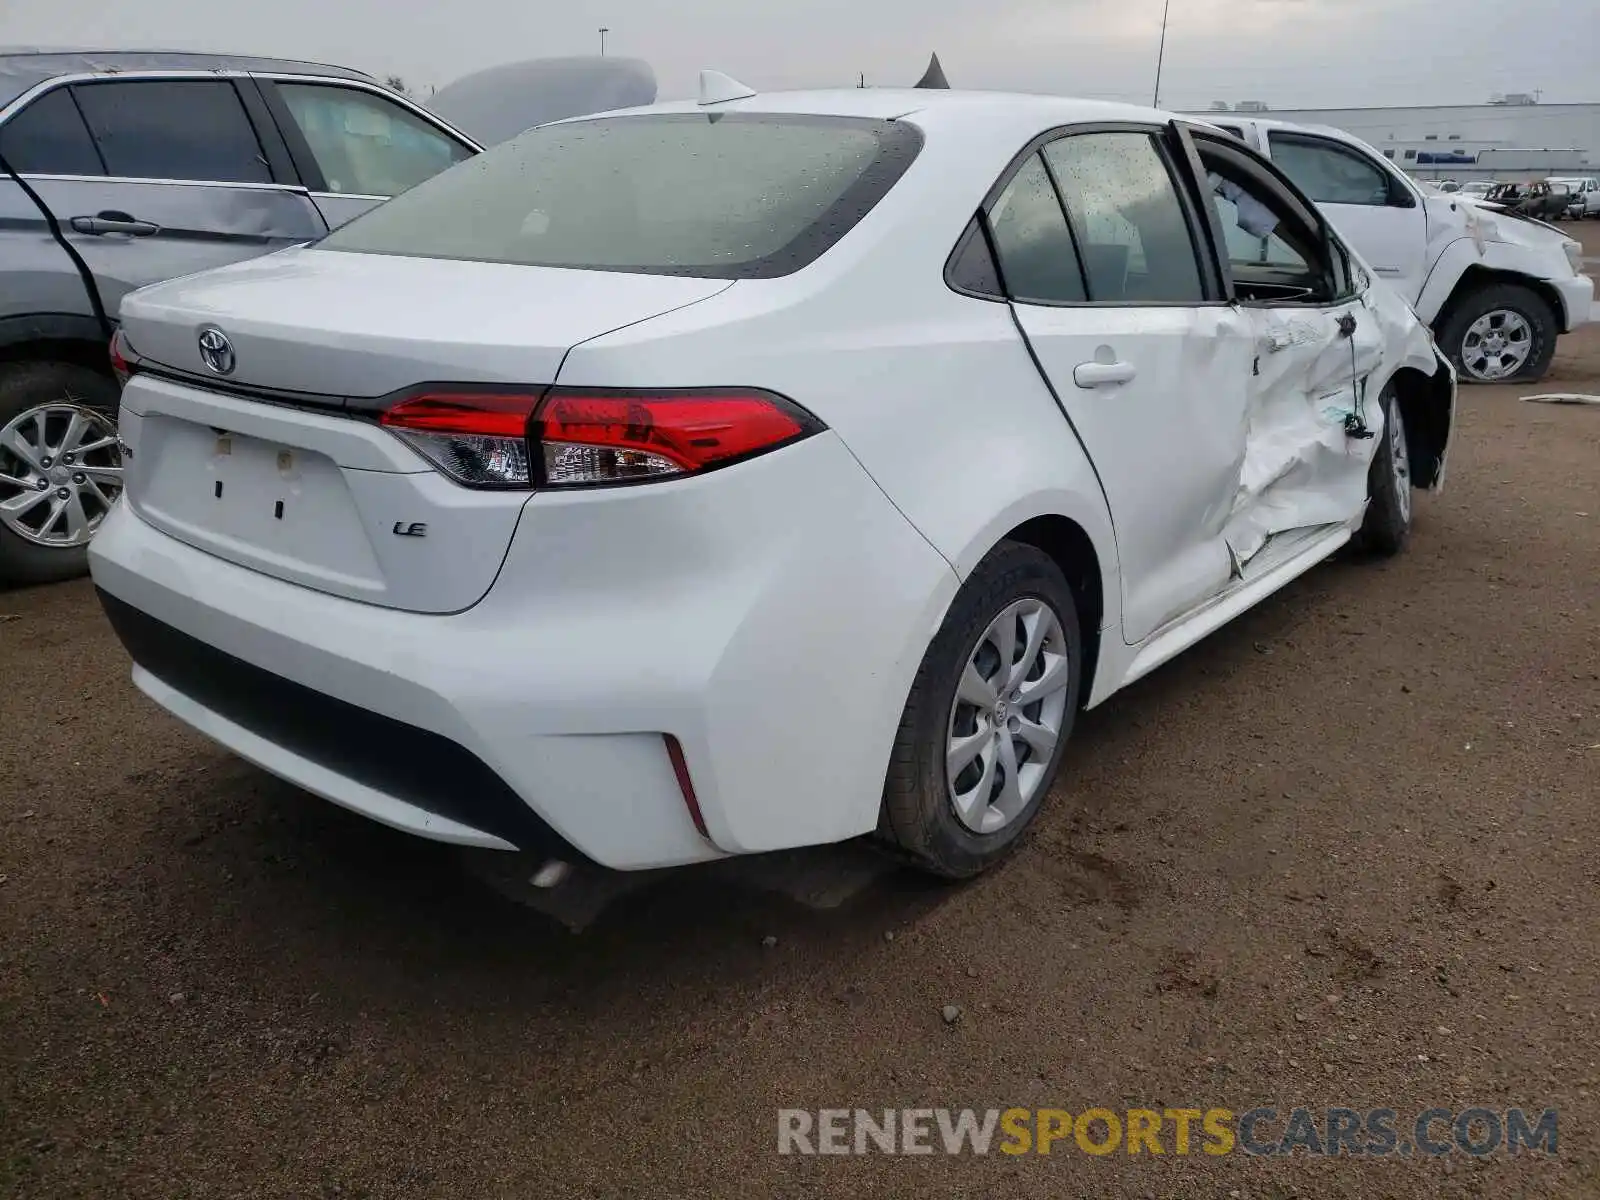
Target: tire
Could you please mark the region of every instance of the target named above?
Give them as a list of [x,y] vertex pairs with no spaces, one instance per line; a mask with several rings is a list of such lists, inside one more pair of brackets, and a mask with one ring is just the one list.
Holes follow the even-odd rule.
[[[1548,301],[1533,289],[1519,284],[1499,283],[1482,287],[1465,296],[1445,314],[1437,329],[1438,342],[1455,367],[1461,381],[1477,383],[1534,382],[1548,373],[1559,329],[1556,315]],[[1494,359],[1482,351],[1484,327],[1473,328],[1487,317],[1492,325],[1496,316],[1501,317],[1501,331],[1517,330],[1518,322],[1527,332],[1528,349],[1519,366],[1503,375],[1491,375],[1484,370]],[[1508,351],[1509,356],[1498,360],[1508,364],[1516,352]],[[1516,346],[1521,339],[1510,339],[1508,347]],[[1475,344],[1468,344],[1475,337],[1481,339]]]
[[[1077,712],[1083,660],[1079,617],[1071,590],[1055,561],[1033,546],[1003,541],[979,564],[959,592],[919,668],[899,726],[886,780],[879,836],[920,869],[948,879],[969,879],[1012,852],[1034,819],[1052,785]],[[971,663],[980,680],[1002,673],[995,626],[1009,623],[1017,639],[1013,677],[1023,659],[1022,679],[1009,682],[1025,689],[1048,682],[1035,703],[1019,702],[1004,693],[982,710],[961,698],[960,687]],[[946,769],[954,738],[964,736],[968,745],[983,745],[951,781]],[[1004,728],[1018,787],[1013,791],[998,728]],[[1029,659],[1027,641],[1038,629],[1043,637],[1040,654]],[[1054,734],[1053,744],[1042,752],[1033,748],[1043,739],[1040,731]],[[974,798],[964,819],[956,807],[959,796]]]
[[1403,549],[1408,539],[1412,521],[1412,487],[1409,448],[1401,409],[1392,384],[1381,394],[1384,423],[1384,430],[1369,470],[1369,491],[1367,512],[1357,536],[1361,548],[1383,557],[1395,556]]
[[[76,492],[86,518],[77,534],[67,531],[65,524],[42,535],[32,527],[46,517],[37,507],[22,515],[0,511],[0,583],[39,584],[71,579],[87,572],[87,542],[107,510],[100,497],[114,499],[121,486],[109,484],[110,473],[120,461],[115,444],[102,445],[114,433],[120,390],[112,378],[81,366],[59,362],[27,362],[0,365],[0,443],[4,442],[6,431],[22,430],[31,437],[39,432],[32,419],[45,409],[52,409],[44,440],[63,436],[72,408],[84,414],[82,445],[89,448],[81,465],[106,473],[98,483],[99,493],[90,493],[62,463],[51,463],[56,488],[43,490]],[[35,466],[0,444],[0,507],[25,497],[41,475]]]

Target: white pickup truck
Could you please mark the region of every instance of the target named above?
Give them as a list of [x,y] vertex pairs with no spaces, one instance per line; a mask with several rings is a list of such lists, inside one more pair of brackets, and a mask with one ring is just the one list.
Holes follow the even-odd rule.
[[1461,379],[1476,382],[1534,381],[1549,369],[1557,337],[1589,321],[1594,301],[1594,282],[1583,274],[1581,245],[1546,223],[1489,209],[1421,188],[1371,146],[1337,129],[1242,117],[1205,118],[1265,154],[1330,218],[1333,224],[1379,275],[1399,290],[1433,331],[1440,347],[1454,363]]

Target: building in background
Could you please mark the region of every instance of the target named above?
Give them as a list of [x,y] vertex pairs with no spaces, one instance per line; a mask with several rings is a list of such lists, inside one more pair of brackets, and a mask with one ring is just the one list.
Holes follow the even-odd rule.
[[1215,119],[1226,111],[1305,124],[1333,126],[1372,144],[1408,173],[1422,179],[1533,179],[1555,174],[1594,174],[1600,167],[1600,103],[1542,104],[1531,94],[1497,97],[1489,104],[1383,108],[1291,109],[1269,108],[1260,101],[1216,102],[1204,116]]

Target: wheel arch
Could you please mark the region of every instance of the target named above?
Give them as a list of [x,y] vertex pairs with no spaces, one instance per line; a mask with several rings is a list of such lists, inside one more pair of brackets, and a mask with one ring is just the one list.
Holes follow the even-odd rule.
[[1503,284],[1523,287],[1533,292],[1549,305],[1556,320],[1558,334],[1570,330],[1570,319],[1560,292],[1548,281],[1517,271],[1474,263],[1465,268],[1430,323],[1435,330],[1440,330],[1453,314],[1472,294],[1493,286]]
[[113,378],[108,345],[95,319],[71,314],[42,314],[0,319],[0,364],[27,362],[65,362]]
[[1077,605],[1084,655],[1083,678],[1079,691],[1079,705],[1084,706],[1092,695],[1102,641],[1102,632],[1107,620],[1108,578],[1095,542],[1083,525],[1071,518],[1057,513],[1047,513],[1025,520],[1008,531],[1001,540],[1028,544],[1048,555],[1063,572]]
[[1403,366],[1389,379],[1400,408],[1410,456],[1413,486],[1426,490],[1438,490],[1443,482],[1445,463],[1453,428],[1456,387],[1452,368],[1442,359],[1431,375],[1414,366]]

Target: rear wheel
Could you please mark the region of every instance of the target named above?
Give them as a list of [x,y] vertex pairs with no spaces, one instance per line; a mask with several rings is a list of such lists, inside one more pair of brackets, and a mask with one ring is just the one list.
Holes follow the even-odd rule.
[[1076,714],[1082,670],[1082,644],[1077,611],[1070,588],[1054,560],[1034,547],[1006,541],[990,553],[966,581],[922,661],[901,721],[886,782],[881,835],[922,868],[950,879],[974,876],[1010,852],[1033,821],[1055,777]]
[[86,572],[88,543],[122,490],[122,475],[115,423],[119,392],[114,380],[78,365],[46,362],[0,365],[0,582],[32,584],[68,579]]
[[1438,330],[1438,343],[1453,362],[1461,379],[1479,383],[1533,382],[1547,374],[1554,352],[1558,328],[1555,314],[1547,300],[1529,287],[1510,283],[1489,285],[1468,294],[1447,313]]

